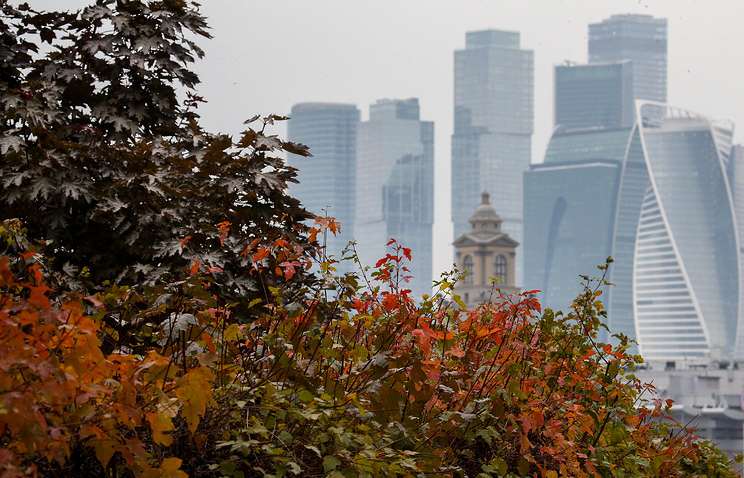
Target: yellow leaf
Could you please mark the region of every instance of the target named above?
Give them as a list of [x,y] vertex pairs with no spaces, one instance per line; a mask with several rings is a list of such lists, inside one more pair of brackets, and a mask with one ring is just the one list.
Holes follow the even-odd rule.
[[175,391],[177,398],[183,403],[182,414],[187,421],[190,432],[195,432],[199,422],[199,416],[205,413],[207,403],[211,397],[211,382],[215,377],[207,367],[201,367],[190,371],[184,376],[179,378],[176,382],[177,387]]
[[160,472],[160,478],[188,478],[188,476],[185,472],[180,470],[182,460],[177,458],[167,458],[163,460]]
[[153,413],[147,412],[147,418],[150,423],[152,431],[152,436],[155,443],[167,446],[171,445],[173,440],[172,436],[164,433],[165,432],[173,430],[174,426],[170,418],[161,413]]
[[109,462],[115,451],[115,448],[118,443],[114,440],[108,439],[104,439],[102,440],[94,440],[93,445],[95,452],[96,456],[105,470]]

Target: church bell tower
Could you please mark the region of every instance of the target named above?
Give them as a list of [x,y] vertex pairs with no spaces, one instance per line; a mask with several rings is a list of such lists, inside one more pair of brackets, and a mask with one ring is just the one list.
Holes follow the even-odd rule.
[[499,295],[498,288],[503,294],[517,294],[521,290],[514,285],[515,263],[515,249],[520,244],[501,231],[502,220],[490,202],[489,193],[482,192],[482,201],[469,221],[472,229],[454,242],[458,270],[465,273],[464,279],[456,284],[454,292],[462,298],[468,309],[474,308],[482,302],[497,299]]

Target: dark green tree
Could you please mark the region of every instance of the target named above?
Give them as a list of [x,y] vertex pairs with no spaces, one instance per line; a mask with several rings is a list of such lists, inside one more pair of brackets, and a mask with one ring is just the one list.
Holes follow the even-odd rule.
[[160,280],[175,280],[191,267],[213,272],[213,291],[226,303],[239,302],[233,311],[238,320],[249,320],[251,298],[266,298],[268,287],[291,274],[297,283],[310,279],[301,264],[312,252],[304,223],[311,216],[298,201],[286,194],[287,183],[295,180],[295,172],[280,157],[283,152],[308,155],[306,148],[270,136],[263,130],[281,117],[251,118],[248,129],[235,141],[227,135],[206,133],[199,125],[196,107],[202,100],[194,90],[199,80],[188,66],[204,54],[193,40],[211,36],[196,3],[177,0],[153,1],[99,0],[77,12],[37,12],[25,4],[18,6],[2,1],[0,65],[0,218],[20,218],[32,236],[47,241],[41,251],[54,258],[51,266],[97,285],[107,280],[123,284],[151,285]]

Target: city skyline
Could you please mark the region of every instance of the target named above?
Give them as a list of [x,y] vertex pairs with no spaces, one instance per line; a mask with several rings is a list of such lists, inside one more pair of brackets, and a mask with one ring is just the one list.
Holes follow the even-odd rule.
[[[587,63],[588,25],[621,13],[639,13],[668,18],[669,102],[744,125],[744,112],[733,108],[731,100],[740,90],[735,72],[741,68],[734,59],[744,57],[744,44],[738,23],[744,4],[732,1],[699,2],[689,1],[619,1],[602,4],[588,0],[546,4],[466,1],[460,2],[377,2],[373,5],[354,5],[327,0],[312,5],[284,4],[249,5],[228,1],[201,6],[216,37],[203,45],[207,56],[196,64],[208,104],[199,107],[206,127],[227,132],[239,132],[243,119],[256,113],[289,113],[292,104],[308,101],[328,101],[367,105],[380,98],[419,97],[422,116],[436,123],[435,273],[451,269],[453,232],[450,220],[450,136],[453,130],[453,51],[463,48],[465,32],[493,28],[520,32],[522,47],[535,51],[535,130],[532,143],[532,163],[542,161],[553,126],[553,67],[567,60]],[[723,62],[710,52],[731,56],[732,62]],[[249,62],[234,53],[251,51]],[[284,126],[278,125],[273,131],[282,136]],[[735,142],[742,134],[735,131]]]
[[[607,323],[611,334],[623,334],[640,343],[641,332],[647,344],[650,336],[637,320],[647,307],[652,309],[651,316],[662,313],[670,321],[674,304],[659,308],[660,299],[642,301],[653,305],[638,307],[638,289],[645,279],[639,277],[638,264],[645,260],[656,273],[659,260],[653,247],[639,257],[637,246],[650,237],[652,245],[657,241],[654,234],[639,234],[638,229],[643,217],[641,203],[649,181],[648,157],[638,132],[646,126],[663,122],[666,110],[661,101],[666,98],[667,85],[666,56],[667,51],[666,20],[643,15],[613,15],[608,19],[589,26],[590,64],[557,66],[555,78],[555,106],[556,128],[549,144],[544,163],[533,165],[525,177],[525,223],[528,230],[525,247],[526,261],[529,265],[526,288],[539,290],[545,306],[558,308],[582,289],[571,281],[610,257],[614,258],[606,276],[615,286],[606,290]],[[637,104],[651,99],[657,102],[646,103],[641,118]],[[663,145],[659,154],[670,155]]]
[[[737,0],[616,0],[608,3],[591,0],[569,0],[558,2],[464,1],[414,0],[403,2],[388,0],[362,4],[330,0],[260,3],[225,0],[203,3],[201,8],[212,30],[213,40],[197,42],[207,55],[192,66],[202,80],[197,92],[209,102],[198,107],[205,129],[235,134],[242,130],[244,120],[256,114],[289,114],[292,105],[303,102],[329,102],[368,105],[380,98],[420,98],[422,116],[437,123],[436,137],[435,276],[452,266],[449,180],[450,138],[453,128],[453,96],[452,51],[464,47],[464,32],[495,28],[520,32],[523,47],[535,51],[535,130],[532,143],[532,163],[542,162],[553,128],[553,67],[566,61],[587,63],[588,26],[617,14],[640,13],[668,19],[668,102],[718,118],[730,118],[738,127],[734,133],[734,143],[744,143],[744,110],[734,106],[741,89],[738,73],[743,69],[738,59],[744,57],[744,34],[740,27],[744,4]],[[84,0],[34,0],[31,6],[41,9],[77,8],[88,3]],[[270,127],[272,133],[286,138],[286,123]]]

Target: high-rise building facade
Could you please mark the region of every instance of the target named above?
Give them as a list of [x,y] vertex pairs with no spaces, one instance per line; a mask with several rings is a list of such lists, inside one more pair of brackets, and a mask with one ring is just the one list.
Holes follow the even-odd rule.
[[419,101],[413,98],[405,100],[381,100],[370,106],[369,121],[360,123],[358,132],[357,149],[355,234],[359,256],[363,264],[372,266],[390,250],[386,245],[389,240],[394,238],[401,245],[412,250],[412,262],[408,267],[413,277],[408,286],[417,296],[432,291],[432,239],[434,196],[434,122],[420,121]]
[[638,116],[644,118],[644,108],[663,108],[664,114],[660,122],[642,122],[638,129],[650,180],[644,194],[638,222],[634,264],[634,308],[637,336],[641,354],[648,359],[670,359],[708,356],[727,359],[734,359],[740,312],[740,253],[733,197],[727,169],[730,160],[733,125],[729,122],[716,122],[691,112],[658,104],[638,102]]
[[[469,218],[474,208],[479,205],[481,191],[489,191],[491,202],[503,220],[502,230],[518,242],[522,242],[522,175],[529,167],[531,160],[531,137],[533,132],[534,60],[532,51],[520,49],[520,37],[518,32],[488,30],[466,33],[466,49],[456,51],[454,55],[454,133],[452,137],[452,217],[455,238],[470,231]],[[518,255],[516,259],[515,284],[522,285],[522,258]]]
[[612,332],[635,338],[635,326],[633,310],[633,266],[635,239],[642,196],[649,181],[637,128],[563,130],[559,128],[552,135],[543,165],[533,165],[531,171],[525,174],[525,238],[524,249],[526,269],[525,288],[541,290],[540,296],[546,306],[564,311],[581,290],[580,276],[596,277],[600,274],[596,266],[603,265],[608,255],[614,259],[607,278],[616,285],[605,290],[603,301],[609,312],[608,323]]
[[[290,184],[289,193],[301,201],[307,210],[317,215],[335,217],[340,224],[341,229],[337,237],[330,234],[325,238],[327,254],[340,260],[343,249],[354,237],[354,228],[356,172],[356,152],[357,130],[360,119],[360,112],[355,105],[328,103],[304,103],[293,106],[288,125],[288,140],[308,146],[313,157],[307,158],[291,155],[288,159],[289,164],[298,169],[298,184]],[[349,262],[340,264],[340,270],[346,271],[353,268],[353,264]]]
[[555,67],[555,125],[568,129],[585,128],[589,127],[620,128],[632,126],[634,110],[633,75],[633,64],[630,60],[612,63],[598,63],[586,65],[559,65]]
[[[611,333],[622,333],[638,341],[639,352],[648,360],[744,359],[741,323],[741,255],[730,170],[733,128],[730,123],[713,121],[697,114],[660,103],[637,101],[636,116],[642,119],[630,129],[555,132],[543,166],[535,167],[525,178],[526,229],[525,252],[530,269],[535,268],[535,274],[527,279],[524,287],[545,289],[548,299],[566,301],[566,294],[555,296],[565,282],[575,281],[570,264],[596,260],[607,254],[614,258],[608,274],[612,283],[605,300]],[[563,270],[555,267],[556,260],[562,263]],[[594,187],[600,180],[603,188]],[[576,177],[567,177],[570,170]]]
[[524,225],[525,239],[525,283],[531,290],[539,290],[538,297],[542,305],[557,310],[566,310],[582,290],[582,276],[596,277],[600,275],[597,266],[604,264],[607,257],[611,255],[615,209],[620,176],[620,161],[605,159],[593,159],[533,165],[524,177],[525,211]]
[[632,14],[613,15],[599,23],[589,25],[588,57],[590,63],[598,63],[618,62],[628,60],[632,61],[634,98],[662,102],[667,102],[667,20],[646,15]]

